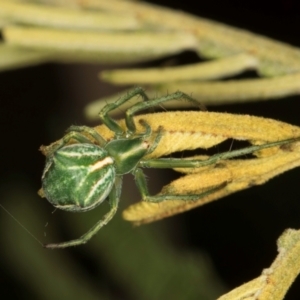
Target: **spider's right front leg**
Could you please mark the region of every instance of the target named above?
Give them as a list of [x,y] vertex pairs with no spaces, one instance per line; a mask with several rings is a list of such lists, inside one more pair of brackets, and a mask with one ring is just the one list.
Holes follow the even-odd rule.
[[[100,111],[99,116],[104,124],[112,131],[115,132],[116,136],[122,136],[124,133],[123,129],[119,126],[119,124],[112,119],[108,114],[111,111],[116,109],[129,100],[138,95],[142,96],[143,100],[147,102],[148,98],[144,91],[141,87],[138,87],[133,90],[129,92],[117,100],[116,102],[107,104],[104,108]],[[135,125],[129,124],[128,124],[126,120],[126,124],[128,128],[129,132],[135,133]]]
[[130,132],[135,132],[136,128],[134,122],[133,117],[137,112],[158,106],[161,104],[166,102],[175,100],[186,101],[190,102],[198,107],[202,110],[206,111],[206,107],[202,104],[188,95],[182,92],[179,91],[168,95],[156,98],[150,99],[148,101],[138,102],[128,109],[127,109],[125,118],[127,127]]

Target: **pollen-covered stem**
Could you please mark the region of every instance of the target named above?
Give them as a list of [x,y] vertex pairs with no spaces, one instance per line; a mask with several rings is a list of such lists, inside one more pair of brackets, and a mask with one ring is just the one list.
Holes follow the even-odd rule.
[[121,193],[122,183],[122,176],[117,176],[115,180],[114,186],[109,196],[109,201],[110,209],[108,213],[104,215],[104,217],[99,221],[87,232],[79,238],[77,239],[66,242],[54,244],[47,244],[43,246],[46,248],[55,249],[60,248],[64,248],[84,244],[88,241],[104,226],[113,218],[117,210]]
[[272,142],[261,145],[256,145],[237,150],[230,151],[218,154],[213,155],[209,158],[205,160],[198,160],[188,159],[188,160],[172,158],[163,158],[147,160],[142,160],[138,163],[140,167],[149,168],[194,168],[201,167],[216,163],[221,160],[228,159],[248,154],[264,149],[283,145],[292,143],[298,141],[300,141],[300,137],[295,138]]

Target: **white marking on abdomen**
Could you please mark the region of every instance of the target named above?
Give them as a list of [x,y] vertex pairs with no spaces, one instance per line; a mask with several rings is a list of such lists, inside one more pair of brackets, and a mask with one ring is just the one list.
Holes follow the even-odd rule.
[[107,157],[100,161],[97,161],[95,164],[90,167],[90,171],[93,172],[93,171],[98,170],[102,168],[107,165],[112,164],[113,164],[114,161],[113,160],[111,157]]

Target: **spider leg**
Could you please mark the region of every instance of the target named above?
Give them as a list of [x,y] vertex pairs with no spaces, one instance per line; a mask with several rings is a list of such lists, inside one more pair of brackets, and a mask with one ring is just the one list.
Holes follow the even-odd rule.
[[209,158],[205,160],[189,159],[164,158],[144,160],[139,161],[139,167],[154,168],[194,168],[201,167],[209,165],[214,164],[221,160],[228,159],[248,154],[267,148],[289,144],[300,140],[300,137],[296,138],[290,139],[267,143],[262,145],[255,145],[247,147],[242,149],[225,152],[213,155]]
[[54,249],[59,248],[63,248],[84,244],[89,240],[104,226],[113,218],[117,210],[119,202],[122,186],[122,176],[117,176],[115,180],[114,186],[109,196],[109,201],[110,209],[108,213],[104,215],[104,217],[99,221],[87,232],[80,237],[80,238],[65,242],[53,244],[45,244],[44,247],[47,248]]
[[[148,98],[143,89],[139,87],[137,87],[120,98],[116,101],[117,102],[107,104],[104,108],[100,111],[99,116],[104,124],[112,131],[118,136],[122,136],[124,133],[123,129],[108,115],[109,112],[119,107],[124,103],[128,101],[135,96],[140,95],[141,95],[144,100],[147,102]],[[133,121],[129,124],[127,124],[127,120],[126,119],[126,124],[130,132],[135,132],[135,125],[132,126]]]
[[153,196],[150,195],[148,189],[144,173],[141,169],[137,168],[134,172],[134,176],[135,178],[136,184],[141,194],[143,202],[144,201],[157,203],[168,200],[194,201],[198,200],[223,188],[226,186],[226,182],[223,183],[217,186],[211,188],[201,193],[197,194],[186,194],[182,195],[174,194],[165,194]]
[[169,101],[182,99],[193,103],[197,106],[199,106],[202,110],[206,110],[205,106],[186,94],[182,92],[178,92],[165,96],[153,99],[149,99],[145,92],[141,87],[138,87],[133,90],[117,100],[116,102],[107,104],[100,112],[99,115],[103,123],[118,136],[124,135],[123,129],[111,118],[108,115],[109,112],[119,107],[124,103],[128,101],[135,96],[140,95],[144,101],[134,104],[133,106],[126,110],[125,119],[126,125],[128,130],[127,133],[132,134],[136,132],[136,126],[133,119],[134,114],[139,111],[154,107],[162,103]]
[[77,132],[81,134],[82,133],[87,133],[95,139],[95,140],[99,145],[100,146],[104,147],[107,143],[107,141],[93,128],[86,126],[76,126],[72,125],[74,126],[70,126],[67,131],[69,133],[73,132]]
[[41,146],[41,150],[48,158],[48,156],[53,154],[53,153],[67,144],[72,140],[76,140],[79,143],[87,143],[91,144],[91,141],[86,136],[81,133],[73,131],[68,133],[63,137],[63,138],[56,142],[48,146]]
[[86,126],[72,126],[67,130],[67,134],[61,139],[53,144],[52,144],[48,146],[42,146],[41,148],[44,153],[48,156],[52,154],[59,149],[67,144],[72,140],[74,140],[78,142],[79,143],[86,143],[90,144],[93,142],[83,133],[87,133],[94,138],[98,145],[104,147],[107,143],[107,141],[99,134],[92,128],[90,128]]
[[[163,134],[163,127],[160,126],[158,129],[158,132],[156,133],[154,138],[151,138],[152,141],[149,148],[147,152],[147,154],[149,154],[154,151],[157,146],[159,143]],[[145,120],[141,119],[139,122],[145,129],[145,130],[143,133],[134,135],[136,138],[140,138],[144,140],[147,140],[152,134],[152,130],[150,126]]]
[[189,101],[200,107],[200,108],[205,110],[207,109],[202,107],[204,106],[196,100],[184,93],[178,91],[178,92],[165,96],[153,99],[151,99],[147,101],[137,103],[132,106],[128,109],[126,111],[125,119],[127,127],[129,132],[133,132],[133,134],[136,130],[136,127],[133,118],[134,114],[139,111],[154,107],[162,103],[169,101],[182,99],[183,100]]
[[[157,133],[152,141],[148,150],[147,153],[148,154],[152,153],[156,148],[158,145],[163,135],[163,128],[160,126]],[[144,120],[140,120],[140,123],[146,127],[147,129],[150,128],[150,130],[151,130],[151,128]],[[144,137],[148,137],[147,132],[146,130],[146,134],[145,132]],[[150,133],[152,132],[150,131]]]

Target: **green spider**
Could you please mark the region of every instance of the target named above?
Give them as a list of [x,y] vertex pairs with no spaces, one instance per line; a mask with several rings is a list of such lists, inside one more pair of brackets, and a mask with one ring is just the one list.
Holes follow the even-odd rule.
[[[100,111],[99,116],[102,121],[114,134],[114,139],[107,141],[94,129],[86,126],[71,126],[65,136],[58,142],[46,148],[46,165],[42,177],[42,189],[40,194],[46,197],[53,206],[67,211],[82,212],[93,209],[107,199],[110,206],[110,211],[88,231],[77,239],[60,243],[43,245],[47,248],[62,248],[84,244],[112,219],[117,210],[121,192],[123,175],[129,173],[133,174],[137,186],[141,194],[143,201],[156,202],[171,200],[195,201],[224,187],[225,183],[200,194],[176,195],[159,195],[153,196],[149,195],[145,177],[142,168],[185,168],[193,168],[215,163],[221,159],[226,159],[253,152],[260,149],[285,144],[291,140],[280,141],[257,146],[252,146],[239,150],[217,154],[206,160],[188,160],[172,158],[144,159],[146,155],[154,151],[163,135],[163,128],[154,133],[146,122],[141,120],[140,122],[144,129],[144,133],[136,133],[136,128],[133,117],[136,112],[156,106],[164,102],[179,99],[186,100],[200,106],[198,102],[184,93],[179,92],[155,99],[149,99],[142,88],[136,88],[113,103],[108,104]],[[138,94],[145,100],[137,103],[126,110],[125,121],[127,129],[125,131],[107,114]]]

